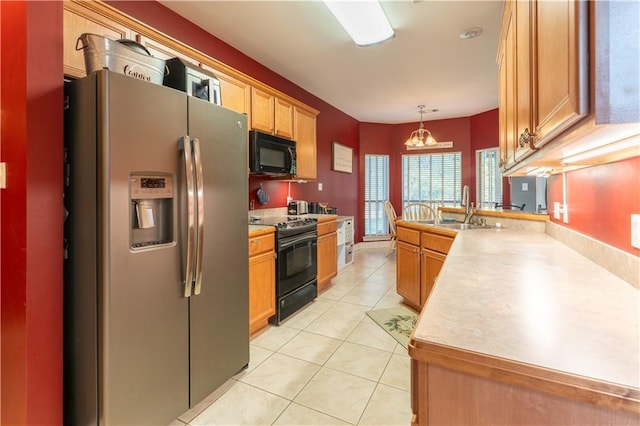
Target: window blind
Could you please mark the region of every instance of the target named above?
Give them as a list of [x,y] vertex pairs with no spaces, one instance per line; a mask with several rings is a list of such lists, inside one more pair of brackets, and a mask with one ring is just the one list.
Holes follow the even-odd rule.
[[365,204],[364,208],[365,218],[364,217],[365,236],[377,236],[388,235],[389,231],[389,224],[384,211],[384,201],[389,199],[389,155],[375,155],[367,154],[365,157],[365,183],[364,194]]
[[476,150],[476,205],[479,207],[491,207],[498,203],[502,203],[502,176],[499,166],[499,157],[498,148],[490,148],[492,149]]
[[403,155],[402,161],[403,165],[403,207],[409,203],[421,202],[430,203],[438,202],[444,205],[453,206],[461,201],[461,152],[452,152],[449,153]]

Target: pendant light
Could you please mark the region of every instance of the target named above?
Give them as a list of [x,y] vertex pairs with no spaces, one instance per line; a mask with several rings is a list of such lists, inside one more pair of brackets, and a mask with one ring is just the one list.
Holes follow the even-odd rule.
[[[412,132],[410,136],[405,143],[406,146],[420,147],[429,146],[437,144],[436,139],[432,135],[430,131],[424,128],[423,117],[425,105],[419,105],[418,107],[420,115],[420,124],[418,129]],[[437,110],[430,110],[431,113]]]

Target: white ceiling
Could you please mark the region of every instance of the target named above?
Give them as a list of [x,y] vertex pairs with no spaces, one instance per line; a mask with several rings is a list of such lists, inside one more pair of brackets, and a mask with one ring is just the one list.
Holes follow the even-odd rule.
[[[424,120],[465,117],[496,108],[498,104],[497,68],[495,63],[503,1],[382,1],[382,6],[396,34],[392,40],[371,47],[356,47],[321,1],[174,1],[160,0],[162,4],[299,86],[361,122],[390,123],[406,123],[419,121],[418,105],[425,104],[427,109],[438,108],[438,112],[425,114]],[[479,38],[463,40],[458,35],[470,27],[483,27],[483,33]]]

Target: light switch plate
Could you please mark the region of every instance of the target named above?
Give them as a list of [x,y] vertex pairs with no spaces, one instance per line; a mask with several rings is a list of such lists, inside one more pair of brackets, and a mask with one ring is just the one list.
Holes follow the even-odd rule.
[[6,189],[6,164],[5,162],[1,162],[0,165],[0,189]]
[[522,191],[528,191],[528,182],[523,182],[522,185]]
[[318,183],[318,191],[322,191],[323,189],[323,185],[322,183]]
[[640,248],[640,214],[631,214],[631,245],[636,248]]

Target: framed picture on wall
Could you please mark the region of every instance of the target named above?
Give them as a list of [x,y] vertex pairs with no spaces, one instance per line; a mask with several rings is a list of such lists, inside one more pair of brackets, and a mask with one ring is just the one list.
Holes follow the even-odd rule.
[[352,148],[333,142],[332,149],[332,170],[340,172],[348,173],[352,173],[352,166],[353,152]]

